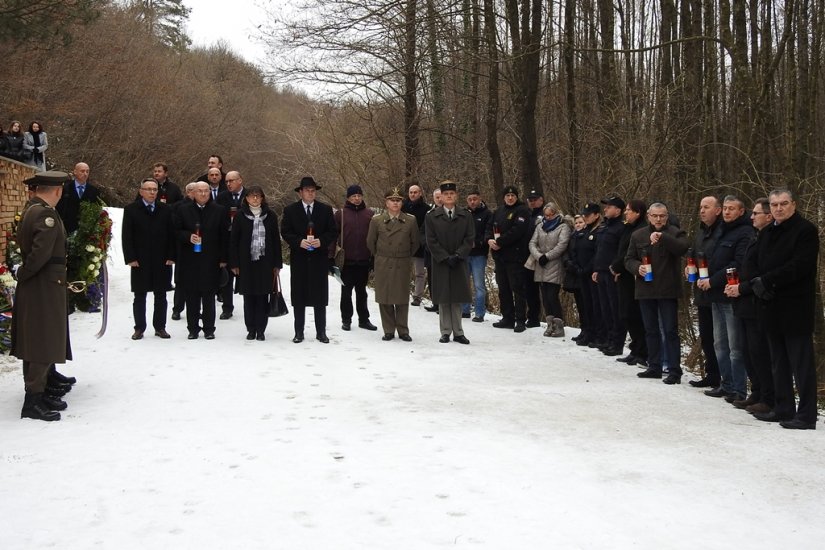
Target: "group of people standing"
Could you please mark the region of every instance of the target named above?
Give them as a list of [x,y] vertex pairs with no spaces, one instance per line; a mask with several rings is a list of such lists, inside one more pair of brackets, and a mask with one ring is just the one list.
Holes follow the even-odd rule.
[[45,152],[48,148],[48,137],[41,123],[37,121],[31,122],[27,131],[23,131],[22,123],[13,119],[5,132],[0,125],[0,156],[23,162],[34,167],[39,171],[46,171],[46,159]]

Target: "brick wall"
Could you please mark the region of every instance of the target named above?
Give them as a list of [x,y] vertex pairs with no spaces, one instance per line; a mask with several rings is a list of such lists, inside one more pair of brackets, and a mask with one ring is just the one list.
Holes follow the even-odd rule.
[[6,231],[10,230],[15,214],[23,208],[27,198],[26,187],[23,182],[27,178],[35,174],[34,168],[16,161],[0,157],[0,263],[5,262],[6,240]]

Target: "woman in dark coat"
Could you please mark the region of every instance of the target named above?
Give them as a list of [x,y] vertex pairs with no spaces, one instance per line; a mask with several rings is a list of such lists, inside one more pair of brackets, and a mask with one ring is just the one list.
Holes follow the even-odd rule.
[[3,137],[5,141],[5,149],[2,154],[8,158],[19,161],[23,161],[23,148],[24,134],[22,130],[22,124],[18,121],[12,121],[7,132]]
[[238,278],[238,291],[244,298],[244,318],[248,333],[247,340],[255,339],[262,342],[265,338],[264,333],[267,326],[269,297],[274,287],[274,281],[282,266],[282,258],[278,220],[277,215],[268,207],[263,190],[260,186],[251,186],[247,190],[242,206],[234,218],[231,232],[230,255],[230,268]]

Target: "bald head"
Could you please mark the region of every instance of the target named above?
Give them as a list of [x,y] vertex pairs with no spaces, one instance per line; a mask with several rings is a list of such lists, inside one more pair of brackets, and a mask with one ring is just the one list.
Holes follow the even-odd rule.
[[86,183],[89,177],[90,169],[87,163],[80,162],[75,165],[73,172],[73,175],[76,181],[82,184]]

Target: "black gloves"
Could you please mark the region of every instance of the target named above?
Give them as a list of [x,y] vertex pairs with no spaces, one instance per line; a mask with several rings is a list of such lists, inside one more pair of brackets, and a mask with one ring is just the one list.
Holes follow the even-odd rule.
[[755,277],[751,282],[751,287],[755,295],[762,300],[767,301],[774,299],[774,292],[766,287],[764,283],[760,277]]
[[541,267],[542,267],[546,266],[549,261],[549,259],[544,255],[543,255],[539,257],[538,262]]
[[463,260],[457,255],[451,255],[445,260],[447,264],[450,268],[453,268],[457,266]]

